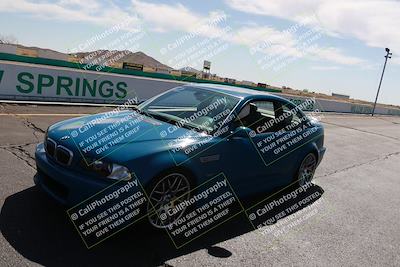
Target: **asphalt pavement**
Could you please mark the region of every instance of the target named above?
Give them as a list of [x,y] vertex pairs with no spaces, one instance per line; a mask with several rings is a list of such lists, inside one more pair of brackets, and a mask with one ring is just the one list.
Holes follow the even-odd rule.
[[84,266],[122,265],[139,266],[344,266],[400,266],[400,117],[332,114],[323,114],[322,121],[325,127],[325,144],[327,151],[323,160],[316,172],[314,182],[323,195],[304,211],[291,214],[286,219],[292,218],[293,223],[279,234],[265,234],[269,226],[256,231],[249,227],[247,218],[241,215],[218,227],[201,238],[179,249],[174,247],[166,234],[161,231],[153,231],[144,225],[131,227],[90,250],[86,248],[67,217],[64,209],[34,187],[33,178],[35,173],[34,150],[36,144],[42,141],[44,132],[51,123],[83,114],[102,112],[111,109],[97,107],[14,105],[2,103],[0,107],[0,201],[1,205],[0,222],[0,266],[24,266],[28,265],[63,266],[79,265]]

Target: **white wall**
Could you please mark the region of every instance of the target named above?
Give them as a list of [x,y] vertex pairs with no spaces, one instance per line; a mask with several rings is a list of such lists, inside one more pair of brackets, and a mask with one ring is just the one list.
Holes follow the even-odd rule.
[[16,46],[14,45],[4,44],[0,44],[0,53],[3,53],[16,54]]

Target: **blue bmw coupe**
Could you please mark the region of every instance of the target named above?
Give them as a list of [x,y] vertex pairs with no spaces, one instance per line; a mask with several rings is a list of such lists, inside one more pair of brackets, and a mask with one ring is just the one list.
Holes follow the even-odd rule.
[[[71,207],[116,182],[126,183],[135,176],[147,192],[154,205],[160,207],[185,194],[222,171],[240,199],[256,194],[263,193],[267,194],[292,183],[303,185],[311,181],[315,170],[324,155],[324,130],[320,123],[303,112],[301,107],[281,97],[264,92],[234,87],[211,84],[188,84],[171,89],[144,102],[134,108],[118,108],[109,112],[65,120],[50,126],[46,132],[44,142],[37,145],[36,154],[37,173],[34,178],[35,184],[57,201]],[[150,218],[150,222],[157,227],[163,226]]]

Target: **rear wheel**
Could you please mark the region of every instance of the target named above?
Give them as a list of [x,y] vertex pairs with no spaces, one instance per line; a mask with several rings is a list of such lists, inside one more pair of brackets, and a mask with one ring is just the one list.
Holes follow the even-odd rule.
[[157,228],[165,228],[171,225],[183,215],[186,209],[184,206],[178,207],[179,204],[190,198],[191,185],[188,176],[178,172],[173,172],[161,176],[150,188],[149,200],[147,207],[148,217],[150,224]]
[[317,159],[314,153],[310,153],[305,156],[299,168],[297,178],[297,182],[299,186],[303,186],[306,184],[311,182],[313,178],[317,164]]

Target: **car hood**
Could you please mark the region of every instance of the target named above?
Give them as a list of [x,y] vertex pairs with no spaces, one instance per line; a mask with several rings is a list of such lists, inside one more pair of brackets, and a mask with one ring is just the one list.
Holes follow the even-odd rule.
[[[93,154],[94,151],[112,140],[119,140],[111,145],[115,147],[129,143],[136,143],[179,139],[192,138],[200,138],[208,136],[202,133],[187,129],[188,128],[177,127],[173,124],[155,119],[138,113],[133,111],[122,111],[113,113],[103,113],[75,118],[59,122],[49,127],[48,132],[48,136],[58,143],[72,149],[80,148],[82,154]],[[96,153],[99,157],[106,151]],[[94,146],[94,149],[84,149],[89,146]],[[116,131],[117,135],[110,135]],[[124,131],[118,132],[119,129],[124,129]],[[112,138],[107,139],[107,136],[112,136]],[[98,144],[94,145],[97,140]]]

